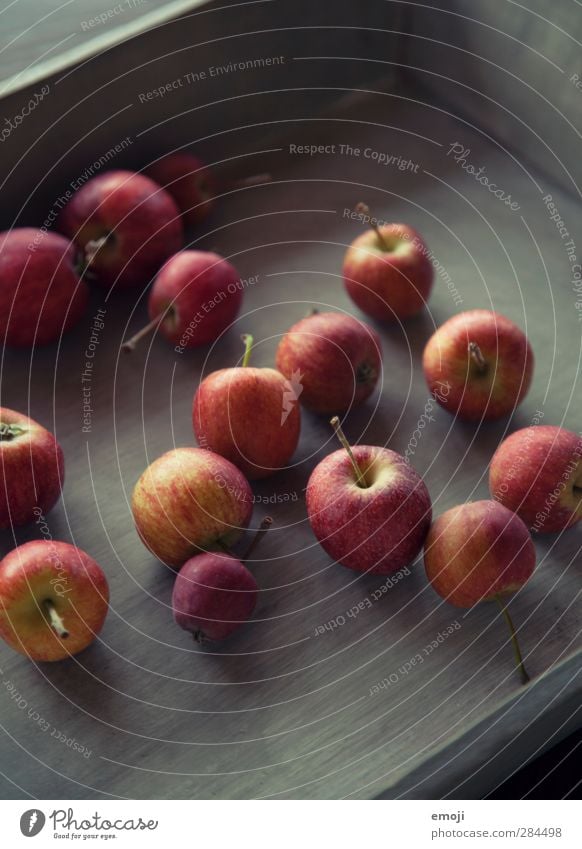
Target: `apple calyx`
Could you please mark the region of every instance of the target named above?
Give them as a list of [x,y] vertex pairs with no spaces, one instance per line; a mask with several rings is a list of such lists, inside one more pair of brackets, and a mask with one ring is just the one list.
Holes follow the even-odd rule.
[[52,601],[48,599],[42,603],[42,608],[50,626],[55,632],[59,638],[64,639],[68,638],[69,634],[60,615],[58,613]]
[[367,385],[371,383],[375,384],[377,377],[377,371],[369,362],[365,361],[356,366],[356,383]]
[[99,251],[112,237],[112,233],[107,233],[99,238],[90,240],[85,244],[85,264],[87,268],[93,263]]
[[168,319],[175,319],[176,311],[174,305],[169,305],[166,310],[158,314],[149,322],[121,345],[121,350],[125,353],[130,353],[134,351],[140,340],[148,335],[154,330],[164,321]]
[[349,457],[356,474],[356,484],[362,488],[368,488],[368,484],[362,471],[356,460],[351,447],[341,427],[340,421],[338,416],[335,416],[329,421],[334,430],[339,440],[346,451]]
[[528,684],[531,679],[525,667],[516,631],[510,614],[500,594],[496,594],[495,598],[505,618],[510,632],[516,662],[516,666],[519,672],[522,685]]
[[245,565],[248,560],[265,534],[269,529],[273,522],[273,518],[267,515],[262,521],[259,527],[255,533],[250,543],[240,561]]
[[367,217],[371,222],[371,228],[375,231],[381,250],[385,252],[391,252],[391,247],[384,237],[375,219],[372,219],[369,206],[363,202],[359,202],[354,209],[357,213]]
[[478,344],[474,342],[468,342],[468,352],[471,359],[475,364],[478,372],[480,375],[484,375],[487,371],[487,363]]
[[254,340],[253,336],[250,334],[244,334],[240,337],[245,346],[245,350],[242,362],[240,367],[247,367],[249,363]]
[[19,425],[15,424],[9,424],[4,422],[0,422],[0,441],[9,442],[23,435],[26,431],[26,429]]

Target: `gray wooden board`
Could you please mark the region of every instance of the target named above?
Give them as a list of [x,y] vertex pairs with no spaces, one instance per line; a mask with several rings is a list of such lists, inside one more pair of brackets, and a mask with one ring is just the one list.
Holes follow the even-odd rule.
[[[239,333],[250,330],[256,336],[255,365],[272,365],[279,335],[314,304],[357,313],[344,292],[341,279],[342,255],[361,227],[342,213],[364,198],[379,216],[417,226],[456,286],[463,304],[456,304],[439,275],[428,312],[403,326],[380,326],[385,366],[381,391],[346,420],[348,438],[405,451],[428,399],[420,363],[423,346],[436,325],[463,308],[492,307],[516,320],[528,332],[537,360],[532,392],[512,419],[479,427],[458,422],[439,409],[424,430],[411,461],[427,482],[437,515],[458,502],[487,496],[487,464],[503,434],[528,424],[540,408],[547,423],[580,427],[580,322],[563,244],[543,204],[542,193],[551,192],[580,247],[579,213],[572,201],[464,122],[406,93],[372,95],[348,108],[330,106],[324,121],[294,119],[262,166],[273,170],[274,184],[229,195],[194,244],[229,256],[245,279],[259,274],[258,284],[249,287],[240,320],[215,349],[177,354],[159,338],[130,358],[120,358],[119,346],[127,331],[141,326],[146,308],[131,295],[105,297],[95,289],[92,310],[107,309],[94,369],[92,433],[82,434],[81,375],[92,313],[56,349],[5,353],[2,365],[2,404],[23,409],[55,430],[67,457],[64,499],[48,518],[52,536],[80,544],[105,567],[112,589],[111,611],[99,642],[76,658],[60,664],[36,666],[0,647],[0,690],[2,790],[7,797],[84,798],[96,795],[139,798],[362,797],[406,794],[425,777],[432,794],[449,793],[516,732],[515,717],[524,728],[524,749],[502,760],[478,792],[485,792],[546,741],[527,726],[539,713],[548,717],[543,732],[552,743],[580,700],[580,530],[536,540],[539,570],[511,605],[532,675],[543,676],[524,694],[513,671],[511,649],[497,609],[485,604],[465,614],[441,601],[427,584],[420,561],[379,600],[352,618],[346,614],[384,583],[335,566],[316,543],[306,520],[303,493],[311,469],[335,446],[327,421],[305,414],[294,468],[254,486],[255,493],[278,503],[255,506],[253,525],[270,512],[276,521],[252,567],[262,589],[256,621],[215,650],[200,650],[172,622],[169,606],[173,575],[150,556],[135,536],[128,504],[133,485],[147,463],[174,445],[192,445],[191,398],[202,373],[231,364],[240,354]],[[417,173],[379,165],[361,155],[291,156],[289,143],[341,143],[405,156],[418,165]],[[472,148],[472,159],[521,204],[512,212],[445,155],[449,144],[457,139]],[[264,136],[249,130],[229,133],[222,141],[225,156],[264,147]],[[86,758],[40,728],[28,710],[91,751]],[[456,620],[461,626],[413,668],[408,663]],[[315,637],[317,627],[339,617],[346,623]],[[10,680],[27,704],[21,710],[7,691]],[[374,695],[373,685],[392,675],[397,681]],[[32,527],[18,534],[18,542],[39,535]],[[14,544],[5,533],[3,551]],[[487,724],[487,738],[475,732]]]

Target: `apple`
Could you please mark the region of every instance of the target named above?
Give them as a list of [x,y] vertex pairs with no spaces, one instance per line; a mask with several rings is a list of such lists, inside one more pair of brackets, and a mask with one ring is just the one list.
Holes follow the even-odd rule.
[[171,257],[164,265],[157,275],[149,295],[148,303],[149,323],[122,346],[124,351],[131,352],[141,338],[156,329],[182,352],[186,348],[204,345],[214,341],[233,323],[239,311],[243,297],[243,287],[238,272],[227,260],[215,253],[190,250],[184,250]]
[[[352,242],[344,257],[343,274],[346,290],[356,305],[370,317],[384,321],[393,321],[408,318],[417,314],[426,306],[433,284],[433,267],[429,257],[429,251],[422,238],[414,229],[403,223],[376,224]],[[367,205],[359,204],[356,211],[367,221],[373,223]]]
[[526,525],[517,515],[496,501],[482,500],[453,507],[435,520],[426,539],[424,559],[427,577],[435,591],[445,600],[458,607],[469,608],[482,601],[494,600],[498,602],[510,627],[517,662],[524,684],[529,678],[525,670],[514,627],[503,601],[504,597],[517,591],[524,585],[534,572],[536,561],[535,549]]
[[61,235],[32,228],[17,228],[0,234],[0,337],[6,345],[18,347],[30,347],[49,343],[60,338],[61,334],[77,323],[85,311],[88,301],[88,286],[80,279],[76,269],[76,251],[74,246]]
[[300,388],[294,385],[278,371],[270,368],[256,368],[248,366],[253,340],[252,336],[246,334],[244,338],[246,349],[241,366],[215,371],[203,380],[194,396],[193,409],[193,427],[199,445],[225,457],[233,463],[250,479],[264,478],[287,465],[297,446],[300,432],[300,412],[297,400]]
[[159,158],[146,169],[146,173],[157,183],[165,188],[173,197],[181,213],[186,226],[192,228],[202,223],[213,211],[216,201],[216,196],[222,191],[270,182],[270,175],[262,174],[226,184],[222,183],[214,174],[213,170],[193,154],[183,151],[168,154]]
[[0,529],[23,525],[32,521],[39,515],[48,513],[59,499],[64,479],[64,456],[61,448],[53,435],[41,425],[25,415],[7,408],[0,408]]
[[24,544],[8,553],[0,563],[0,635],[12,648],[36,661],[57,661],[79,653],[93,642],[101,630],[108,612],[109,592],[107,580],[100,566],[84,551],[68,543],[51,540],[36,540]]
[[379,446],[349,445],[335,416],[332,423],[344,447],[326,457],[316,466],[309,479],[306,494],[307,513],[312,528],[318,540],[327,553],[338,562],[354,570],[371,574],[390,574],[410,564],[421,549],[430,526],[432,512],[430,496],[422,479],[400,454]]
[[90,274],[105,286],[145,288],[164,261],[182,247],[183,231],[180,213],[173,199],[167,192],[146,176],[134,172],[117,170],[104,173],[87,181],[73,196],[63,210],[58,219],[58,228],[75,242],[84,253],[86,266]]
[[381,372],[381,342],[374,330],[354,317],[337,312],[324,312],[311,315],[301,320],[291,327],[283,337],[278,347],[276,361],[277,368],[289,380],[301,386],[300,402],[309,409],[321,414],[342,413],[366,400],[374,390]]
[[[441,325],[427,342],[423,355],[424,374],[430,391],[440,405],[463,420],[497,419],[511,413],[525,397],[531,383],[534,360],[532,351],[524,332],[509,319],[495,312],[480,309],[459,313]],[[446,393],[440,390],[444,386],[448,387]]]
[[489,476],[489,484],[492,497],[516,513],[535,532],[555,532],[567,529],[582,519],[582,436],[558,426],[537,425],[518,430],[505,439],[497,449],[491,461]]
[[169,566],[178,567],[195,554],[212,547],[220,547],[231,544],[249,523],[253,507],[253,496],[248,482],[240,471],[226,459],[205,449],[184,447],[168,451],[152,463],[141,476],[134,489],[132,499],[132,511],[138,534],[148,549],[160,560]]

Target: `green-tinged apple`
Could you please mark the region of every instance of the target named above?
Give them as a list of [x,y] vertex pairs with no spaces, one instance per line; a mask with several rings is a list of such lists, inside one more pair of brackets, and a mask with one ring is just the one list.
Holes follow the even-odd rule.
[[144,543],[157,558],[169,566],[178,568],[190,557],[205,550],[227,546],[236,540],[249,523],[253,507],[253,498],[249,483],[238,469],[226,459],[205,449],[184,447],[171,450],[161,456],[146,469],[135,486],[132,499],[132,510],[137,531]]
[[[496,312],[478,309],[457,314],[439,327],[426,344],[423,356],[423,366],[428,388],[440,404],[451,413],[465,420],[495,419],[511,414],[525,397],[532,379],[534,359],[530,345],[523,331],[512,321]],[[446,394],[439,390],[445,385],[449,388]]]
[[81,652],[95,640],[102,628],[108,611],[109,593],[107,580],[100,566],[84,551],[68,543],[50,540],[36,540],[24,544],[13,550],[0,562],[0,635],[12,648],[36,661],[58,661]]
[[523,521],[514,513],[496,501],[483,500],[459,505],[447,511],[435,520],[426,539],[424,560],[427,576],[433,588],[445,600],[458,607],[469,608],[482,601],[497,601],[501,608],[509,625],[518,667],[524,684],[529,680],[523,662],[515,630],[504,601],[505,597],[516,592],[528,581],[535,569],[536,555],[531,537]]

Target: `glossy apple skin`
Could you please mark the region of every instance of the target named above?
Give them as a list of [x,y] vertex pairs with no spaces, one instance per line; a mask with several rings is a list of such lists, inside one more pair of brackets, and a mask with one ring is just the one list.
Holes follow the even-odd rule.
[[489,476],[489,483],[491,496],[519,515],[531,530],[541,533],[561,531],[570,527],[582,519],[582,437],[566,429],[554,426],[537,425],[518,430],[505,439],[497,449],[491,461]]
[[18,228],[11,231],[0,233],[0,339],[7,345],[17,347],[29,347],[47,344],[59,339],[60,335],[76,324],[84,313],[88,302],[88,288],[85,282],[80,280],[75,268],[76,254],[75,246],[61,235],[29,228]]
[[145,288],[166,259],[181,248],[183,243],[183,229],[180,213],[172,197],[164,190],[146,176],[129,171],[109,171],[91,179],[75,193],[59,217],[57,226],[85,252],[90,241],[109,235],[108,242],[100,248],[89,267],[90,272],[103,286],[121,288]]
[[[57,661],[79,653],[93,642],[101,630],[108,612],[109,592],[107,580],[100,566],[84,551],[65,542],[42,540],[36,540],[24,544],[10,552],[0,563],[0,635],[12,648],[36,661]],[[69,633],[67,638],[61,639],[50,626],[42,611],[42,605],[45,600],[51,601]]]
[[247,481],[240,471],[224,458],[199,448],[177,448],[166,453],[152,463],[141,476],[134,489],[132,500],[132,510],[137,531],[145,545],[160,560],[169,566],[179,567],[190,557],[220,543],[228,545],[235,541],[249,523],[253,506],[252,492]]
[[211,213],[215,205],[215,199],[217,188],[211,169],[204,164],[198,157],[186,152],[178,152],[165,155],[151,165],[146,171],[147,175],[166,190],[173,198],[181,213],[186,226],[192,228],[202,223]]
[[215,341],[232,323],[238,314],[243,298],[243,290],[237,270],[226,260],[215,253],[185,250],[174,255],[165,264],[157,275],[149,297],[148,308],[149,315],[152,320],[163,313],[167,316],[159,326],[159,330],[170,342],[183,348],[202,346]]
[[315,412],[322,414],[339,414],[363,403],[373,392],[381,372],[381,341],[374,330],[352,316],[335,312],[324,312],[309,316],[296,323],[283,337],[278,347],[276,358],[277,369],[301,389],[299,399],[300,403]]
[[174,585],[172,600],[173,615],[176,622],[182,629],[193,632],[198,641],[224,639],[240,628],[251,617],[258,599],[258,585],[250,571],[236,558],[225,553],[210,552],[194,556],[186,562],[179,572]]
[[64,457],[62,449],[52,434],[37,422],[18,412],[5,408],[0,408],[0,529],[23,525],[33,521],[40,514],[44,515],[50,511],[59,498],[64,480]]
[[426,539],[424,559],[427,576],[432,586],[441,597],[455,606],[469,608],[481,601],[492,600],[497,595],[503,596],[517,591],[530,577],[535,569],[536,555],[533,543],[527,528],[519,517],[496,501],[484,500],[457,506],[449,510],[435,520]]
[[[533,375],[534,357],[526,336],[516,324],[498,313],[485,310],[474,310],[458,314],[444,323],[428,340],[423,356],[423,367],[428,388],[440,405],[463,420],[495,419],[511,414],[526,395]],[[486,372],[482,375],[467,348],[472,341],[478,345],[487,364]],[[446,394],[442,390],[443,385],[448,387]]]
[[383,238],[390,247],[389,252],[382,248],[375,230],[370,229],[353,241],[346,253],[343,265],[343,273],[346,290],[356,305],[370,317],[383,321],[394,321],[411,317],[419,313],[425,306],[432,290],[434,271],[428,256],[428,250],[421,236],[412,228],[404,224],[386,224],[379,228]]
[[421,550],[431,522],[432,511],[429,493],[422,479],[401,455],[386,448],[360,445],[352,448],[356,460],[370,485],[365,488],[357,485],[355,472],[345,450],[341,449],[327,456],[316,466],[309,479],[306,494],[307,513],[315,535],[326,552],[338,562],[351,569],[370,574],[388,575],[410,564]]
[[202,381],[194,397],[193,408],[193,426],[198,444],[232,461],[250,480],[264,478],[287,466],[297,446],[300,433],[300,413],[296,390],[280,372],[273,369],[243,366],[215,371]]

